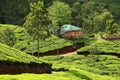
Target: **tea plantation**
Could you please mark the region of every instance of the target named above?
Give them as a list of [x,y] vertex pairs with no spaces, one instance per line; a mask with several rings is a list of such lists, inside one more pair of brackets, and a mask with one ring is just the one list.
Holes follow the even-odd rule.
[[[45,62],[50,63],[54,66],[52,66],[53,69],[52,74],[29,74],[27,73],[15,75],[0,75],[0,79],[9,80],[22,80],[20,79],[27,80],[55,80],[53,79],[58,80],[120,80],[120,76],[119,78],[120,72],[120,59],[115,56],[101,55],[99,56],[91,55],[87,57],[86,57],[82,55],[73,55],[69,56],[47,56],[38,58],[41,60],[44,60]],[[97,56],[97,60],[96,58]]]
[[[4,34],[7,32],[3,32],[7,30],[5,29],[9,29],[14,33],[14,37],[11,37],[15,39],[13,47],[20,50],[25,52],[28,53],[33,53],[37,52],[37,42],[35,39],[34,42],[31,36],[30,38],[30,36],[27,32],[25,28],[13,25],[4,24],[0,24],[0,33],[1,31],[4,35],[4,36],[6,39],[6,42],[4,38],[3,37],[3,40],[1,36],[0,42],[1,42],[8,45],[7,43],[8,37],[6,38],[6,36],[8,36]],[[40,43],[40,52],[38,53],[42,53],[58,49],[62,49],[61,48],[73,45],[72,41],[60,38],[54,35],[51,35],[51,37],[49,37],[45,40],[41,40]],[[12,36],[11,34],[10,36]]]
[[39,60],[35,57],[30,55],[29,55],[24,52],[18,50],[8,46],[0,43],[0,62],[4,62],[3,61],[14,63],[12,62],[24,63],[28,64],[33,63],[38,63],[39,64],[43,62]]
[[112,54],[117,55],[115,54],[120,54],[120,41],[116,41],[112,42],[101,39],[99,40],[97,40],[97,41],[93,43],[78,50],[77,49],[78,54],[84,54],[86,52],[98,54]]

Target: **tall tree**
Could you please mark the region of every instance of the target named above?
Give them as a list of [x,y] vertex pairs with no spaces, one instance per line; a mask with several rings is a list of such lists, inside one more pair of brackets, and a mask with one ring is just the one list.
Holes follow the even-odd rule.
[[82,24],[84,29],[88,32],[92,33],[99,32],[99,31],[102,32],[107,32],[111,33],[111,31],[114,32],[115,32],[115,31],[117,27],[118,26],[114,26],[114,28],[112,28],[113,26],[111,25],[115,24],[114,19],[111,13],[106,9],[105,9],[103,5],[101,5],[91,2],[89,2],[82,5],[82,7],[81,14],[82,12],[81,17],[82,21],[83,19],[83,23]]
[[27,29],[29,33],[33,38],[35,40],[37,40],[37,48],[38,52],[37,50],[38,54],[39,57],[39,53],[40,49],[39,51],[40,47],[40,40],[42,40],[49,36],[49,22],[50,22],[48,18],[45,9],[44,11],[44,6],[42,2],[38,1],[39,2],[34,2],[30,4],[31,8],[31,10],[29,14],[28,14],[26,18],[26,23],[25,21],[24,25]]
[[71,10],[69,6],[69,5],[59,1],[57,1],[53,2],[53,5],[48,8],[48,11],[49,17],[52,22],[53,26],[60,26],[64,24],[71,23]]
[[29,5],[28,0],[11,0],[13,1],[9,0],[1,0],[0,5],[0,23],[5,23],[9,24],[22,25],[24,22],[24,17],[28,14],[30,9],[29,10]]
[[78,2],[75,2],[72,7],[72,24],[78,26],[82,26],[81,13],[82,15],[81,10],[82,3]]
[[14,33],[13,30],[12,30],[9,28],[5,28],[5,30],[1,31],[0,34],[0,42],[8,45],[12,47],[15,43],[16,42],[16,38]]

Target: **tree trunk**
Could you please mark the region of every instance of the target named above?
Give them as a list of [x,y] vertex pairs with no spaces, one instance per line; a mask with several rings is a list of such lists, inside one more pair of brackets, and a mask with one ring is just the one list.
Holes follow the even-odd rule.
[[59,53],[59,49],[57,49],[57,56]]
[[40,52],[39,48],[40,48],[39,44],[40,44],[39,38],[37,38],[37,53],[38,55],[37,56],[39,57],[39,52],[40,54],[39,50]]
[[32,48],[32,56],[34,56],[34,40],[33,38],[32,43],[33,43]]

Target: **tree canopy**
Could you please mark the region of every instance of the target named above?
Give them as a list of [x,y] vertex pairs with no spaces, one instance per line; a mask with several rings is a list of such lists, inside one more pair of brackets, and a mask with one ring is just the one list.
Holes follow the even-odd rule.
[[24,25],[27,29],[29,34],[32,36],[35,41],[36,38],[38,42],[37,46],[38,44],[38,53],[39,51],[39,44],[40,46],[39,42],[40,38],[42,40],[46,38],[47,36],[48,38],[49,32],[48,34],[49,26],[49,20],[47,16],[46,11],[44,9],[44,4],[42,2],[38,1],[39,2],[34,2],[30,4],[31,8],[29,9],[31,10],[29,14],[28,14],[26,18],[26,23],[25,21]]
[[28,1],[29,0],[11,0],[13,1],[9,0],[1,0],[0,5],[0,23],[6,24],[4,23],[9,24],[22,25],[24,22],[24,17],[28,14],[30,9],[29,10],[30,7]]
[[64,24],[71,23],[71,11],[69,5],[59,1],[57,1],[53,2],[53,5],[48,8],[48,12],[50,20],[51,20],[53,25],[55,26],[59,26]]

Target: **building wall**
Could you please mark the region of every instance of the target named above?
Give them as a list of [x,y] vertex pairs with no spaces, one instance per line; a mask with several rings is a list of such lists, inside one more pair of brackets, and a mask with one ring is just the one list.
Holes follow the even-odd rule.
[[84,34],[82,30],[77,30],[79,31],[70,31],[61,35],[61,37],[68,37],[66,38],[77,37],[85,35]]

